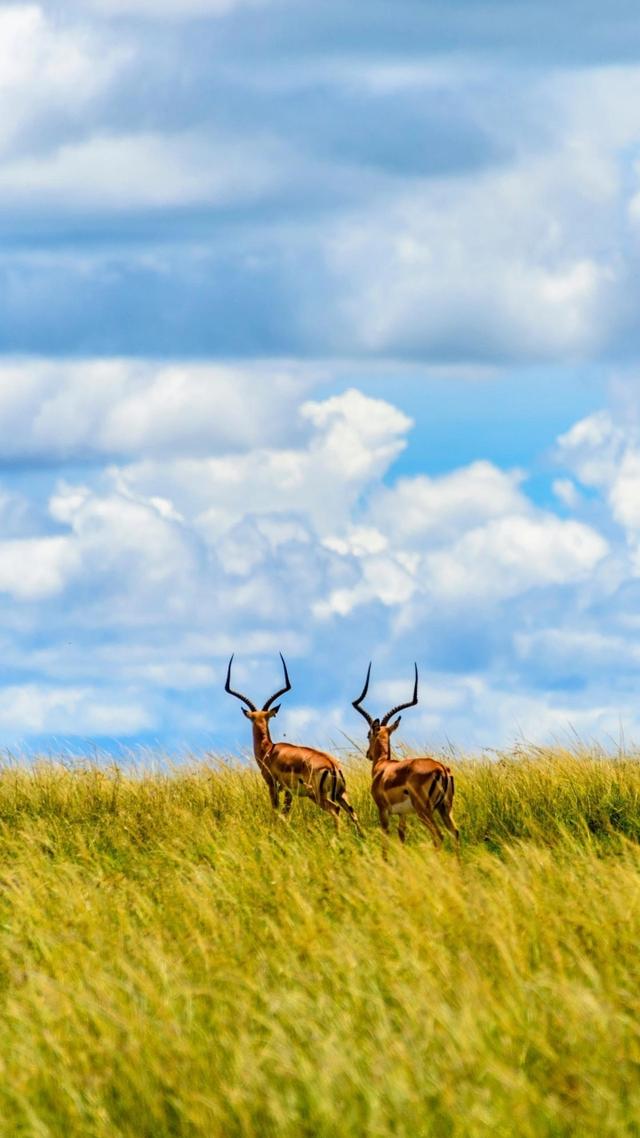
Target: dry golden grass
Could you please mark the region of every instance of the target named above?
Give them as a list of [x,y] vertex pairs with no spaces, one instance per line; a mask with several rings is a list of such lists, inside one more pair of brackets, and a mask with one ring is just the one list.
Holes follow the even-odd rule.
[[385,862],[364,766],[349,766],[349,787],[367,834],[361,842],[346,823],[336,839],[329,819],[309,803],[298,802],[288,823],[275,818],[256,772],[204,763],[162,774],[125,774],[114,769],[7,766],[0,774],[0,1135],[78,1138],[265,1135],[280,1138],[503,1136],[614,1136],[640,1134],[640,846],[640,762],[555,752],[456,764],[457,816],[463,835],[462,859],[433,851],[426,831],[410,820],[407,847],[393,841]]

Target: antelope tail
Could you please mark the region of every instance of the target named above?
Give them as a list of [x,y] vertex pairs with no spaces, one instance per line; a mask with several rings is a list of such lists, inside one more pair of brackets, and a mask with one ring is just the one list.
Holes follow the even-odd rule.
[[337,769],[332,770],[332,786],[331,797],[333,802],[337,801],[338,774]]
[[330,772],[326,769],[322,771],[319,779],[317,793],[318,801],[322,800],[324,796],[324,789],[325,783]]
[[446,802],[448,789],[450,781],[450,776],[445,769],[434,771],[433,783],[434,793],[429,793],[429,797],[432,809],[437,808],[441,803]]
[[[338,797],[343,792],[346,787],[344,777],[341,770],[337,768],[330,769],[326,768],[321,775],[318,788],[320,798],[327,797],[331,802],[338,803]],[[331,780],[329,787],[329,779]]]

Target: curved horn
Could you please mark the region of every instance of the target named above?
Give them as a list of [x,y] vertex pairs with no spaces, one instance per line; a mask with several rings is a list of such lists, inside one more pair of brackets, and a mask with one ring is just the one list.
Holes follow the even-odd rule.
[[265,711],[269,709],[271,705],[276,699],[290,690],[292,686],[289,679],[287,668],[283,655],[280,652],[280,658],[281,658],[284,671],[285,683],[285,687],[279,690],[270,697],[263,706],[262,710]]
[[365,719],[370,726],[373,724],[373,719],[365,709],[360,705],[366,696],[368,690],[371,668],[371,661],[369,663],[364,686],[360,695],[356,700],[352,701],[352,705]]
[[229,661],[227,676],[225,686],[225,691],[246,703],[250,710],[255,712],[257,709],[251,700],[244,695],[232,689],[230,685],[231,671],[232,662],[234,657],[233,653]]
[[418,702],[418,675],[417,664],[414,664],[415,672],[415,680],[413,696],[410,702],[404,703],[393,707],[384,717],[381,721],[381,725],[387,725],[390,719],[398,712],[410,707],[415,706]]

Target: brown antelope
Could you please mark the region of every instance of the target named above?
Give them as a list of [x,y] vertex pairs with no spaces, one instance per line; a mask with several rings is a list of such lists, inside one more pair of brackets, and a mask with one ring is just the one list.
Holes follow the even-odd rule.
[[441,846],[443,838],[436,820],[436,814],[446,829],[454,836],[457,851],[459,847],[459,832],[451,814],[454,792],[454,779],[449,767],[431,757],[419,757],[397,761],[391,758],[390,736],[398,727],[402,716],[390,722],[394,715],[405,709],[416,705],[418,701],[418,673],[416,664],[414,691],[411,701],[395,706],[381,719],[374,719],[361,705],[368,692],[371,668],[370,662],[362,694],[353,703],[353,707],[364,717],[369,726],[367,757],[372,765],[372,777],[371,792],[379,812],[380,822],[385,835],[389,833],[389,815],[398,814],[400,841],[405,842],[405,815],[414,812],[431,833],[436,849]]
[[284,657],[280,654],[284,671],[285,686],[270,697],[259,710],[249,698],[230,687],[233,654],[229,662],[225,690],[246,704],[241,711],[252,723],[254,755],[261,774],[267,784],[273,808],[278,810],[280,789],[284,790],[284,815],[289,813],[294,795],[312,798],[320,808],[333,816],[338,828],[341,808],[349,815],[358,833],[362,834],[355,810],[347,798],[345,778],[337,760],[330,755],[310,748],[271,740],[269,722],[278,713],[280,705],[272,706],[275,700],[290,690],[291,686]]

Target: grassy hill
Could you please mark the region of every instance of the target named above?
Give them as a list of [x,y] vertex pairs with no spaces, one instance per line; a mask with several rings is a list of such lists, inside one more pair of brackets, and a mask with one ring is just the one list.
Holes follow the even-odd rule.
[[349,788],[367,835],[361,842],[346,821],[338,838],[329,819],[308,802],[297,802],[288,823],[274,817],[257,772],[202,764],[163,775],[45,765],[0,771],[0,1135],[78,1138],[257,1135],[284,1138],[531,1136],[640,1135],[640,762],[556,753],[523,755],[488,763],[458,762],[456,813],[463,839],[460,864],[449,849],[436,855],[424,830],[411,818],[406,848],[393,839],[386,862],[368,788],[368,767],[347,764]]

